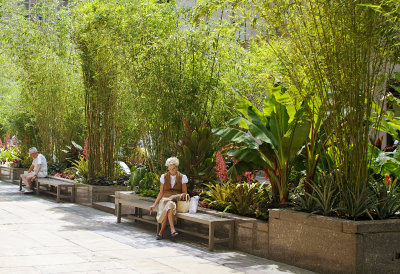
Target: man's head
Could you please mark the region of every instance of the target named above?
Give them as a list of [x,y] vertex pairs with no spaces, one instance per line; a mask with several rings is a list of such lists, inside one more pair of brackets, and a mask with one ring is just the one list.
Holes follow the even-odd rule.
[[35,159],[35,157],[36,159],[38,155],[38,151],[36,147],[31,147],[33,148],[29,148],[29,153],[31,156],[31,157]]

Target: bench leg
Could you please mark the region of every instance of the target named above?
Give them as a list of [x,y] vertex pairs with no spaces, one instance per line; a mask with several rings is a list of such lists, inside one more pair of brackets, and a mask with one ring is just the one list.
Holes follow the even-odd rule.
[[56,193],[57,191],[56,202],[59,203],[60,201],[60,197],[61,187],[60,186],[56,186]]
[[74,203],[75,201],[75,187],[73,184],[71,187],[71,202]]
[[234,241],[234,226],[235,228],[234,222],[232,222],[230,223],[229,236],[229,248],[232,249],[233,249]]
[[[134,216],[139,217],[139,208],[135,207],[134,208]],[[138,222],[137,221],[136,217],[134,220],[134,223]]]
[[19,191],[22,191],[22,178],[20,178],[19,185]]
[[40,182],[38,181],[36,181],[35,185],[36,183],[36,195],[39,196],[40,194]]
[[211,252],[214,248],[214,235],[215,225],[214,223],[210,223],[209,228],[209,249]]
[[117,203],[117,223],[121,223],[122,208],[122,204],[121,203]]

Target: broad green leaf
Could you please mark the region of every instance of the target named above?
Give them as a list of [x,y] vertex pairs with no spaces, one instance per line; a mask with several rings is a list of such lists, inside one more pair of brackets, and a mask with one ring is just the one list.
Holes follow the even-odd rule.
[[263,142],[269,143],[275,146],[277,145],[277,141],[271,133],[267,128],[266,126],[267,126],[253,109],[254,108],[249,108],[248,112],[249,116],[249,120],[246,120],[249,129],[254,138],[260,139]]
[[224,140],[238,143],[242,143],[246,144],[249,148],[254,149],[258,149],[258,144],[255,139],[248,134],[244,132],[237,129],[231,128],[218,128],[213,130],[214,134],[219,136]]

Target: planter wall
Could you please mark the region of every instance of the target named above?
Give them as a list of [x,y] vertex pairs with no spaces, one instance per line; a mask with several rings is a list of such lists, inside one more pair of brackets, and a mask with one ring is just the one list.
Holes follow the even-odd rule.
[[21,174],[22,174],[29,169],[23,168],[14,168],[6,166],[0,165],[0,180],[13,183],[14,182],[18,182]]
[[277,210],[270,210],[269,233],[269,254],[267,258],[323,273],[400,273],[400,220],[364,221],[351,221],[314,215],[288,210]]
[[116,191],[121,191],[126,190],[126,186],[103,186],[89,185],[77,183],[75,185],[75,202],[79,204],[90,206],[96,202],[103,202],[108,201],[108,195],[114,195]]
[[[266,258],[268,257],[269,233],[269,224],[265,221],[260,220],[253,218],[238,215],[230,213],[225,213],[223,217],[234,219],[235,221],[235,226],[234,249],[245,252],[254,255]],[[201,208],[198,211],[218,216],[221,216],[221,212],[213,210]]]
[[269,254],[269,225],[267,222],[255,219],[249,220],[251,218],[243,218],[241,221],[240,215],[235,224],[235,240],[234,245],[235,249],[251,254],[262,257],[268,258]]

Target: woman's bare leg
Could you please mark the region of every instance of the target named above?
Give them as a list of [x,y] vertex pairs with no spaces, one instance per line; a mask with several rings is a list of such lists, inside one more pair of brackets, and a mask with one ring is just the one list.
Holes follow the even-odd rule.
[[168,213],[167,215],[162,222],[161,228],[158,234],[162,236],[163,235],[163,231],[165,230],[168,220]]
[[171,234],[175,232],[176,232],[174,225],[174,216],[172,210],[169,210],[167,213],[167,215],[170,227],[171,233]]

